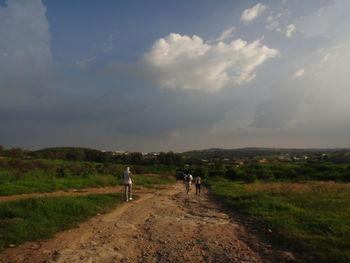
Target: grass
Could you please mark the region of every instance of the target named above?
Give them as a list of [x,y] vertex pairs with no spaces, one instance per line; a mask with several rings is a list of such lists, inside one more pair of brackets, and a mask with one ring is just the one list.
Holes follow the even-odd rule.
[[[48,172],[40,169],[24,168],[22,170],[6,169],[0,169],[0,196],[14,195],[18,194],[50,192],[72,188],[78,189],[92,187],[100,187],[118,185],[122,184],[122,172],[116,173],[120,177],[110,174],[102,174],[94,172],[85,173],[81,175],[74,174],[72,171],[67,171],[65,175],[60,177],[54,172]],[[143,174],[134,176],[134,183],[138,185],[161,184],[170,184],[175,182],[175,178],[167,174]],[[74,170],[74,167],[79,167],[78,164],[75,166],[71,164],[71,170]],[[51,161],[51,164],[57,162],[59,161]]]
[[213,195],[230,207],[254,218],[258,221],[263,223],[266,227],[272,231],[271,236],[272,240],[283,247],[299,252],[306,262],[333,262],[341,263],[350,262],[350,184],[327,182],[291,183],[245,184],[224,180],[218,180],[214,181],[208,181]]
[[91,174],[84,176],[76,176],[72,175],[61,178],[54,176],[50,176],[42,172],[38,171],[33,171],[26,174],[18,179],[14,178],[8,174],[5,170],[0,173],[0,195],[2,196],[28,193],[49,192],[73,188],[79,189],[89,187],[101,187],[105,186],[116,185],[117,181],[116,177],[111,175]]
[[31,199],[26,199],[12,202],[0,203],[0,250],[12,244],[17,245],[27,241],[31,241],[49,238],[58,232],[76,226],[77,224],[98,213],[104,213],[109,211],[124,200],[123,194],[106,194],[102,195],[95,195],[72,197],[39,198]]

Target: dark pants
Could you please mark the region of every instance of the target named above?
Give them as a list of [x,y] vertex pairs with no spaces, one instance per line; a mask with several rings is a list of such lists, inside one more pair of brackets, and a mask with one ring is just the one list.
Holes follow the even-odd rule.
[[201,191],[201,184],[195,184],[196,188],[196,195],[199,195]]

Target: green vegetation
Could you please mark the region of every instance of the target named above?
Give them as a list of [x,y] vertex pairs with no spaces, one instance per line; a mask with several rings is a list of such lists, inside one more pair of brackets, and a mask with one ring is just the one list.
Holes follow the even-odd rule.
[[266,227],[272,231],[270,235],[276,243],[289,249],[293,249],[300,253],[305,262],[333,262],[335,263],[350,262],[350,184],[327,182],[291,183],[267,183],[246,184],[239,182],[233,182],[226,179],[220,179],[216,178],[216,180],[209,180],[208,183],[214,196],[232,208],[254,218],[258,222],[263,223]]
[[[125,165],[117,164],[105,164],[89,162],[68,161],[60,160],[49,160],[35,159],[37,160],[4,158],[0,160],[0,195],[9,195],[39,192],[49,192],[71,188],[79,189],[89,187],[101,187],[122,184],[122,178]],[[131,170],[137,174],[145,172],[158,173],[160,174],[147,176],[149,175],[142,174],[135,177],[135,184],[148,184],[152,183],[157,184],[171,183],[175,180],[163,174],[170,174],[173,168],[162,165],[157,165],[153,166],[133,166]]]
[[60,197],[48,198],[26,199],[12,202],[0,203],[0,250],[11,244],[17,245],[26,241],[32,241],[51,237],[58,232],[76,226],[77,224],[98,213],[104,213],[110,210],[125,199],[122,194],[107,194],[105,195],[94,195],[74,197]]
[[276,157],[282,155],[318,155],[324,153],[331,154],[335,154],[341,156],[345,153],[349,154],[349,148],[319,149],[310,149],[276,148],[268,148],[250,147],[246,147],[248,148],[228,149],[214,148],[210,149],[189,151],[183,153],[184,156],[197,158],[200,159],[207,159],[237,158],[241,158],[272,157]]
[[307,181],[329,181],[350,182],[350,164],[338,164],[322,161],[324,162],[288,162],[284,163],[282,162],[258,163],[254,162],[243,164],[238,167],[225,165],[211,165],[199,167],[197,166],[193,166],[188,169],[195,173],[199,170],[202,177],[223,177],[235,181],[243,181],[250,183],[257,181],[271,182],[280,181],[298,182]]
[[54,177],[50,177],[38,172],[34,173],[30,173],[24,176],[20,179],[15,179],[6,172],[0,172],[0,179],[1,183],[0,188],[0,195],[11,195],[28,193],[49,192],[68,189],[69,188],[74,188],[78,189],[90,187],[97,187],[108,186],[117,184],[115,177],[110,175],[102,175],[96,174],[88,175],[84,177],[76,176],[68,176],[64,178]]
[[93,149],[86,148],[72,147],[56,147],[52,148],[48,148],[32,152],[27,152],[26,155],[22,149],[22,154],[20,154],[20,148],[17,148],[6,151],[6,156],[12,156],[20,157],[27,156],[33,158],[58,159],[64,160],[77,161],[83,161],[105,163],[141,165],[167,165],[165,166],[183,165],[184,161],[181,156],[170,151],[166,153],[162,152],[155,154],[150,153],[148,154],[143,154],[139,152],[131,152],[117,153],[109,151],[101,151]]

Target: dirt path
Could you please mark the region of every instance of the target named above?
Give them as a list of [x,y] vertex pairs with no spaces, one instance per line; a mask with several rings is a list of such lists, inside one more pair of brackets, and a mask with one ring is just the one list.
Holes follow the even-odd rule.
[[142,262],[146,263],[159,262],[288,262],[286,254],[274,252],[270,247],[259,242],[252,234],[248,234],[243,226],[232,218],[213,202],[209,200],[206,192],[200,197],[196,197],[192,191],[189,195],[184,194],[183,184],[176,184],[169,189],[156,191],[152,193],[140,193],[138,199],[124,204],[110,213],[92,218],[75,229],[59,233],[55,238],[40,242],[28,242],[16,248],[9,248],[0,254],[0,262],[26,262],[30,263],[43,262],[90,262],[107,263],[116,262]]

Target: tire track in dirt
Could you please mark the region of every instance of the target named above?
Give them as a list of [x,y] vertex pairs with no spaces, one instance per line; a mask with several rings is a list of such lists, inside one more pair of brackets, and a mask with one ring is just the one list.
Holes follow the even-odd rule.
[[[130,262],[149,263],[158,262],[162,263],[173,262],[282,262],[289,261],[281,254],[260,242],[241,225],[226,213],[215,203],[209,199],[206,192],[200,197],[195,196],[193,191],[186,195],[182,184],[178,183],[165,190],[155,191],[151,193],[140,193],[138,199],[124,204],[108,214],[97,216],[73,229],[58,234],[55,238],[40,242],[28,242],[16,248],[6,249],[0,256],[0,261],[5,263],[14,262],[26,263],[47,262],[68,262],[102,262]],[[256,242],[254,246],[244,241],[243,236],[249,236],[250,240]],[[256,249],[257,246],[264,249]]]

